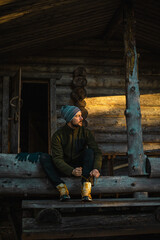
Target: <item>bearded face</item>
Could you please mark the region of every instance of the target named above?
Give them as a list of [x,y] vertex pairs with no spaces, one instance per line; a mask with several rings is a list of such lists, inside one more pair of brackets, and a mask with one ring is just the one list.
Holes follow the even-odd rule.
[[71,121],[71,125],[74,127],[78,127],[83,125],[82,124],[83,119],[81,111],[77,112],[77,113]]

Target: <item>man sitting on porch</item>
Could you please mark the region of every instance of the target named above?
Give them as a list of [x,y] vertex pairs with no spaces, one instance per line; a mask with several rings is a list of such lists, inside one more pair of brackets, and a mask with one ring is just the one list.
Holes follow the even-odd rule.
[[63,176],[73,176],[82,178],[82,188],[81,192],[83,201],[92,201],[91,192],[91,185],[90,178],[94,177],[98,178],[100,176],[100,172],[102,161],[102,156],[101,152],[98,147],[91,132],[87,129],[82,126],[82,122],[83,118],[79,107],[67,105],[61,108],[61,116],[66,120],[66,125],[61,128],[54,133],[52,137],[52,141],[51,145],[52,151],[52,157],[45,154],[41,154],[40,159],[41,164],[48,176],[54,186],[59,190],[60,194],[60,200],[65,200],[70,198],[68,189],[64,182],[60,177]]
[[[83,117],[81,111],[78,107],[74,106],[66,105],[61,108],[61,115],[66,120],[66,124],[55,132],[52,137],[51,147],[52,151],[52,156],[46,153],[31,153],[25,157],[30,161],[35,162],[35,156],[38,158],[43,168],[51,182],[54,187],[57,188],[60,194],[60,200],[64,201],[70,198],[68,189],[65,183],[60,177],[66,176],[70,177],[72,176],[77,177],[81,177],[82,185],[81,189],[82,201],[92,201],[91,192],[91,180],[93,177],[98,178],[100,175],[100,171],[102,163],[102,154],[96,143],[94,138],[91,132],[86,128],[82,126]],[[23,152],[16,156],[21,160],[23,159]]]

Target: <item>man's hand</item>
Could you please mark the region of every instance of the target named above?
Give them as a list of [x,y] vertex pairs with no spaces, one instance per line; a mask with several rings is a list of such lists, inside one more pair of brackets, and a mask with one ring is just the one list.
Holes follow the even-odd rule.
[[99,178],[100,174],[100,173],[97,169],[93,169],[90,173],[90,176],[95,176],[93,177]]
[[78,167],[74,169],[73,168],[72,175],[73,175],[77,177],[81,176],[82,174],[82,167]]

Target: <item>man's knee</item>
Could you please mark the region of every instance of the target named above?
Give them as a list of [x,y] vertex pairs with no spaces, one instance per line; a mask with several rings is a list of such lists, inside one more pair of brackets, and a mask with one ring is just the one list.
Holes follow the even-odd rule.
[[46,163],[51,161],[52,160],[52,156],[46,153],[41,153],[40,155],[40,159],[39,157],[40,162],[42,165]]

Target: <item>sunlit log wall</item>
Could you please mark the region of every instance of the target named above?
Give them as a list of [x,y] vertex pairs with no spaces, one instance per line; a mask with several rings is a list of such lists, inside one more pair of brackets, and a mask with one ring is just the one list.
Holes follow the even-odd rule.
[[[112,42],[108,44],[102,43],[102,41],[87,41],[78,43],[73,46],[54,50],[44,53],[51,56],[44,58],[29,57],[22,59],[16,59],[12,65],[8,65],[7,63],[1,65],[0,68],[1,75],[11,71],[14,72],[21,64],[23,73],[28,71],[33,72],[48,72],[59,73],[63,76],[56,82],[57,106],[57,121],[58,127],[62,126],[64,122],[60,115],[60,109],[62,105],[67,104],[73,104],[73,103],[70,97],[72,90],[73,73],[77,67],[84,67],[86,71],[87,86],[85,88],[87,92],[86,105],[86,109],[88,112],[87,123],[88,121],[88,126],[94,133],[97,141],[103,152],[117,152],[115,153],[126,152],[127,147],[126,126],[124,114],[125,106],[125,95],[124,58],[124,48],[123,43]],[[137,48],[138,53],[140,53],[139,64],[139,79],[141,99],[142,125],[143,130],[144,150],[156,149],[160,149],[160,123],[159,119],[160,115],[160,61],[151,53],[153,52]]]
[[[88,114],[87,120],[88,126],[94,133],[97,141],[103,152],[127,152],[126,121],[124,116],[125,104],[125,86],[124,71],[123,50],[123,46],[114,46],[110,48],[106,48],[102,46],[98,48],[91,46],[98,51],[96,51],[95,56],[90,56],[92,50],[85,47],[83,50],[83,54],[88,57],[79,57],[77,52],[76,62],[79,58],[79,65],[85,67],[87,71],[87,82],[86,91],[87,89],[86,107]],[[158,66],[160,65],[152,55],[144,50],[138,49],[140,53],[140,60],[139,58],[140,66],[140,75],[139,79],[141,98],[142,123],[143,131],[144,150],[159,149],[160,147],[160,123],[159,119],[160,115],[160,79]],[[70,104],[71,102],[69,94],[70,88],[70,83],[72,79],[72,72],[67,74],[63,73],[61,80],[57,82],[57,101],[60,105],[57,106],[57,110],[60,109],[61,105],[66,103]],[[58,126],[61,126],[64,122],[60,117],[59,111],[57,111],[58,119]],[[66,93],[68,87],[68,98]],[[148,60],[150,56],[152,60]],[[80,54],[82,56],[82,50]]]

